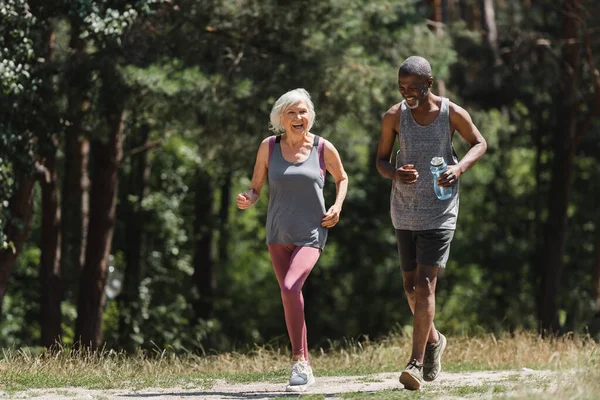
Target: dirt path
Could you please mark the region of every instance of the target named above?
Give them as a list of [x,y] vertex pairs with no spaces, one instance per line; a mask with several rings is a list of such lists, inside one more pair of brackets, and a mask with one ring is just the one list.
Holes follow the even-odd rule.
[[[249,399],[258,400],[298,396],[298,394],[284,392],[285,383],[229,383],[219,380],[210,389],[152,388],[137,391],[131,390],[90,390],[78,388],[65,388],[36,390],[14,393],[9,397],[5,394],[0,393],[1,398],[47,400],[95,399],[100,400],[149,399],[224,400]],[[549,371],[536,371],[524,369],[512,371],[485,371],[462,373],[450,373],[442,372],[437,381],[425,384],[424,390],[430,399],[453,399],[464,398],[460,392],[470,392],[467,387],[474,387],[472,394],[468,394],[469,398],[486,398],[499,388],[505,393],[518,391],[519,387],[527,386],[529,390],[541,390],[548,387],[549,378],[553,373]],[[403,387],[398,383],[398,373],[384,373],[375,375],[359,376],[316,377],[318,381],[304,394],[309,395],[321,395],[328,399],[339,399],[343,393],[365,392],[370,393],[399,388]],[[535,381],[539,385],[530,385]],[[521,385],[526,380],[528,385]],[[457,392],[458,387],[463,389]]]

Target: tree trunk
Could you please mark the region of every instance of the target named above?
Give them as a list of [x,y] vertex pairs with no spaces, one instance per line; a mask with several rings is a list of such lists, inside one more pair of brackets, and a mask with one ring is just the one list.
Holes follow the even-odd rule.
[[570,199],[572,174],[576,149],[578,106],[577,97],[577,80],[580,69],[580,46],[577,42],[577,30],[580,13],[579,0],[566,0],[565,5],[564,21],[565,39],[575,42],[564,46],[562,69],[564,80],[564,95],[557,111],[561,118],[555,133],[553,152],[552,173],[549,196],[548,215],[544,235],[543,253],[539,270],[542,271],[540,293],[538,304],[538,316],[542,333],[551,333],[559,331],[558,316],[558,304],[557,299],[561,282],[565,249],[565,241],[568,218],[568,208]]
[[74,302],[77,297],[77,289],[80,275],[84,260],[89,214],[89,180],[88,173],[89,151],[89,141],[81,135],[83,130],[83,118],[89,107],[88,95],[90,80],[90,72],[85,63],[87,55],[84,50],[85,42],[80,39],[80,29],[76,23],[72,21],[70,45],[71,54],[67,63],[67,98],[68,106],[67,113],[70,124],[66,133],[64,145],[64,165],[62,193],[62,252],[61,267],[66,292],[71,294]]
[[[528,278],[534,290],[534,297],[537,304],[541,304],[539,289],[541,286],[541,279],[545,273],[543,264],[545,223],[542,217],[545,210],[547,197],[544,185],[544,172],[548,169],[544,161],[544,156],[547,151],[547,147],[544,142],[544,137],[550,129],[547,128],[548,124],[542,113],[537,113],[537,116],[534,133],[534,139],[536,152],[534,176],[535,176],[535,186],[533,204],[534,215],[531,234],[533,246],[533,250],[531,253],[531,267]],[[532,101],[528,106],[529,109],[534,109],[535,105]],[[544,56],[540,54],[540,60],[544,60]],[[535,293],[536,289],[539,293]]]
[[[144,229],[145,213],[142,206],[144,199],[148,196],[151,167],[149,160],[149,150],[145,150],[132,156],[132,167],[129,185],[130,189],[129,193],[136,198],[135,203],[130,203],[126,198],[123,203],[125,209],[126,233],[128,244],[125,248],[126,267],[124,277],[123,290],[119,298],[119,335],[122,347],[128,352],[135,351],[131,336],[135,324],[139,323],[140,309],[139,286],[143,275]],[[147,123],[142,125],[140,133],[141,139],[136,145],[142,148],[148,146],[150,135],[150,128]]]
[[62,334],[61,326],[62,318],[61,310],[62,292],[62,284],[60,276],[61,244],[61,234],[60,227],[61,223],[60,200],[58,188],[58,180],[56,168],[56,154],[48,154],[45,158],[44,166],[46,170],[45,176],[41,181],[42,203],[41,244],[41,256],[39,280],[40,284],[40,292],[41,344],[47,348],[51,348],[59,342]]
[[498,39],[498,34],[495,16],[494,0],[480,0],[487,41],[493,56],[493,65],[492,82],[495,88],[499,90],[501,86],[501,77],[500,72],[498,69],[502,64],[502,58],[501,60]]
[[88,170],[90,145],[88,140],[80,136],[73,130],[67,134],[65,145],[65,161],[62,203],[63,215],[62,231],[63,237],[62,249],[63,253],[62,261],[66,287],[75,294],[84,261],[89,219],[89,181]]
[[107,143],[96,141],[92,144],[93,176],[91,191],[89,226],[84,265],[81,276],[76,327],[76,337],[82,346],[88,346],[95,350],[102,345],[102,319],[106,298],[105,289],[109,259],[114,231],[116,203],[118,188],[118,171],[122,159],[124,127],[125,93],[118,74],[112,65],[101,71],[102,84],[101,101],[105,109],[108,131]]
[[597,238],[595,244],[595,255],[593,263],[592,280],[592,298],[594,301],[594,315],[588,327],[589,333],[596,341],[600,341],[600,238]]
[[437,34],[438,33],[442,30],[441,27],[442,22],[443,24],[443,19],[442,0],[429,0],[430,6],[432,10],[432,12],[431,19],[437,24],[434,26],[434,30]]
[[[40,314],[41,344],[47,348],[51,348],[60,343],[62,315],[61,313],[62,285],[60,274],[61,250],[61,221],[60,202],[58,178],[56,160],[56,139],[53,132],[43,132],[40,136],[41,173],[40,179],[42,206],[41,236],[40,241],[41,257],[39,269],[40,297]],[[48,122],[56,118],[57,112],[54,106],[55,89],[53,83],[54,73],[51,68],[46,68],[43,73],[40,95],[44,105],[42,111]],[[45,23],[46,29],[44,36],[46,65],[52,65],[54,58],[55,36],[51,19],[47,19]]]
[[479,22],[480,18],[479,11],[474,0],[459,0],[459,4],[461,19],[467,24],[467,28],[472,31],[479,30],[480,26]]
[[211,181],[211,177],[203,171],[199,170],[197,177],[195,207],[194,236],[195,245],[193,282],[198,294],[198,298],[194,302],[193,306],[197,320],[204,320],[212,318],[214,314],[213,299],[216,283],[214,276],[214,272],[215,264],[213,252],[213,214],[212,210],[213,206],[214,192]]
[[13,245],[5,249],[0,251],[0,311],[2,308],[3,300],[7,290],[10,274],[17,258],[30,231],[30,224],[33,211],[33,205],[35,178],[32,176],[28,176],[19,171],[15,171],[14,177],[16,184],[15,192],[10,198],[8,207],[10,214],[10,218],[7,222],[5,229],[5,233],[8,241]]
[[592,279],[592,298],[595,302],[595,312],[600,314],[600,238],[595,241],[595,255],[593,264]]
[[229,213],[231,202],[231,185],[232,173],[230,170],[225,173],[221,187],[220,201],[219,222],[219,245],[218,243],[219,252],[218,256],[221,267],[225,267],[229,258],[230,227],[229,220]]
[[[444,35],[444,31],[443,27],[445,23],[445,19],[444,18],[446,15],[447,3],[446,5],[447,0],[429,0],[432,11],[431,15],[431,19],[434,24],[432,28],[435,34],[439,36]],[[444,79],[437,79],[435,80],[437,92],[440,96],[446,96],[446,87]]]
[[441,15],[441,21],[447,26],[451,25],[451,20],[450,11],[452,0],[441,0],[441,7],[440,5],[441,11],[440,9]]

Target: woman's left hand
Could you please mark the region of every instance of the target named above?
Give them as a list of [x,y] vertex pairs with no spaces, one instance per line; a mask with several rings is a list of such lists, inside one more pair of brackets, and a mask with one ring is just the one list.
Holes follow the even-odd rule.
[[323,227],[330,228],[334,226],[338,223],[341,210],[339,207],[334,205],[335,206],[331,206],[322,219],[322,223],[321,224]]

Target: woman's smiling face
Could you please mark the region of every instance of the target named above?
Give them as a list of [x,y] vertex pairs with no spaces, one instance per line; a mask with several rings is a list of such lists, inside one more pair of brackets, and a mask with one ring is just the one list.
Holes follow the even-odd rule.
[[303,100],[285,109],[281,117],[281,122],[284,128],[286,133],[298,133],[300,134],[308,132],[309,126],[309,110],[307,106]]

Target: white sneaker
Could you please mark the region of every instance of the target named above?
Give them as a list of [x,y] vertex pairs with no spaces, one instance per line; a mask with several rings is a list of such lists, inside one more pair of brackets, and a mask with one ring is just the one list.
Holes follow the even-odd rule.
[[290,377],[288,386],[286,388],[286,392],[304,392],[307,388],[311,386],[315,383],[315,379],[313,375],[312,369],[307,361],[296,361],[292,363]]

